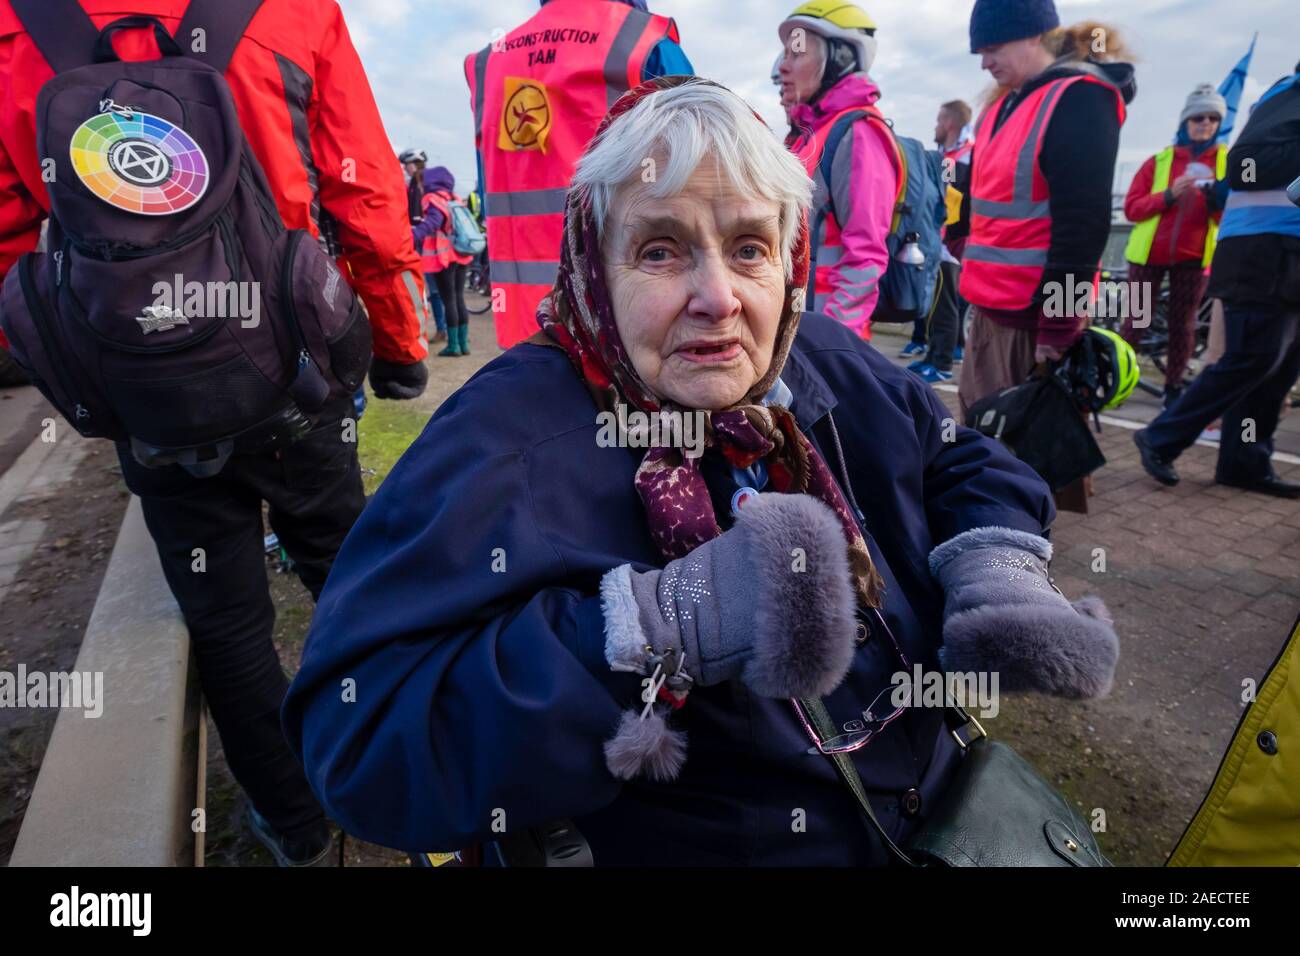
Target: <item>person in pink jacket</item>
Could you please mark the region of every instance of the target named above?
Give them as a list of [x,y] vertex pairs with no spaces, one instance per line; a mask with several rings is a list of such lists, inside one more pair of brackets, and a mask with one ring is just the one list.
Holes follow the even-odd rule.
[[[876,51],[875,25],[863,10],[850,4],[813,3],[799,6],[779,27],[785,51],[779,70],[783,97],[797,101],[789,113],[793,131],[787,143],[804,161],[816,184],[812,222],[819,210],[826,210],[825,220],[814,240],[816,271],[814,307],[853,329],[862,337],[870,339],[870,320],[879,296],[879,284],[890,261],[886,241],[891,225],[899,184],[898,155],[892,136],[876,105],[881,92],[868,75]],[[838,144],[830,166],[830,182],[826,182],[819,165],[836,120],[850,111],[865,111],[871,116],[854,123]]]

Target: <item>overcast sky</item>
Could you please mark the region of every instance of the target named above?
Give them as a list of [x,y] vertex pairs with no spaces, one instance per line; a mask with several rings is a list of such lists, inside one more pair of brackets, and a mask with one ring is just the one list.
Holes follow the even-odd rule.
[[[1138,95],[1123,131],[1119,177],[1126,183],[1142,160],[1171,141],[1185,97],[1198,82],[1220,83],[1247,49],[1254,31],[1260,36],[1242,104],[1243,111],[1279,77],[1290,74],[1300,57],[1300,4],[1295,0],[1056,0],[1063,23],[1094,19],[1119,29],[1137,55]],[[535,0],[339,0],[363,60],[395,151],[410,145],[426,149],[432,164],[446,165],[456,174],[458,191],[467,192],[475,182],[471,117],[462,64],[465,55],[489,44],[495,31],[512,31],[539,8]],[[872,0],[862,5],[878,23],[879,55],[871,74],[883,91],[881,107],[900,131],[930,143],[937,104],[958,97],[976,103],[989,82],[969,51],[968,22],[972,0]],[[651,11],[676,18],[684,49],[699,74],[722,83],[748,100],[777,130],[785,127],[769,74],[779,48],[777,26],[798,0],[650,0]]]

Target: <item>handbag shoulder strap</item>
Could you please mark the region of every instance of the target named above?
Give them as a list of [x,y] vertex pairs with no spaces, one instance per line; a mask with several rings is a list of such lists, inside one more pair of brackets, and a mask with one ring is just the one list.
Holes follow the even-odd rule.
[[[853,795],[866,819],[892,855],[906,866],[913,867],[922,866],[897,845],[885,830],[873,811],[863,783],[848,753],[829,754],[842,779]],[[964,752],[977,738],[988,736],[983,727],[958,704],[950,703],[943,709],[946,727]],[[800,702],[812,721],[818,734],[828,739],[837,734],[834,723],[820,698],[801,698]],[[975,731],[969,740],[962,739],[961,732],[973,727]]]
[[[848,753],[836,753],[830,755],[841,777],[855,798],[866,819],[892,855],[906,866],[914,867],[919,865],[893,841],[875,815],[861,779]],[[836,735],[835,727],[821,699],[817,698],[802,698],[801,702],[819,734],[828,739]]]

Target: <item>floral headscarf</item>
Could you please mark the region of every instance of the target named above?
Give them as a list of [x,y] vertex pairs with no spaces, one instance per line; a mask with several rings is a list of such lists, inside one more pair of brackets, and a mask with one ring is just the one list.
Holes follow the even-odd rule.
[[[705,447],[717,449],[733,467],[745,469],[762,460],[769,476],[769,491],[811,494],[832,508],[843,525],[858,601],[865,606],[880,606],[882,585],[858,526],[824,460],[801,432],[792,413],[782,406],[761,404],[782,371],[798,329],[809,275],[809,244],[806,218],[794,246],[792,277],[788,280],[771,365],[741,402],[726,409],[706,413]],[[639,377],[628,356],[617,329],[590,202],[575,187],[567,198],[561,263],[554,291],[539,306],[538,319],[545,336],[566,352],[603,411],[614,411],[621,404],[643,412],[690,412],[656,396]],[[665,558],[678,559],[722,533],[698,459],[687,457],[680,447],[650,448],[634,477],[654,540]],[[647,95],[687,83],[707,83],[699,78],[678,76],[654,79],[627,92],[612,107],[597,132],[597,138]]]

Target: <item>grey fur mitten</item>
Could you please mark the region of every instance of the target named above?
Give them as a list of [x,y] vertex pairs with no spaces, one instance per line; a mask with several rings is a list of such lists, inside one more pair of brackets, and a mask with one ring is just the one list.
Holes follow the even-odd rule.
[[[626,564],[604,575],[600,591],[606,631],[606,659],[614,670],[662,676],[670,692],[736,680],[763,697],[823,696],[837,686],[848,672],[854,651],[856,605],[843,529],[829,506],[808,495],[762,494],[748,500],[731,529],[663,568],[637,572]],[[671,753],[684,753],[683,742],[659,726],[637,726],[657,717],[650,698],[639,722],[630,712],[605,750],[613,773],[626,779],[645,769],[661,780],[675,775]]]
[[944,669],[950,672],[998,672],[1001,690],[1033,690],[1070,698],[1102,697],[1110,691],[1119,654],[1119,640],[1109,613],[1099,598],[1090,597],[1071,604],[1051,583],[1046,566],[1052,555],[1051,543],[1040,536],[1008,528],[986,527],[966,532],[935,548],[928,562],[945,593],[944,646],[940,654]]

